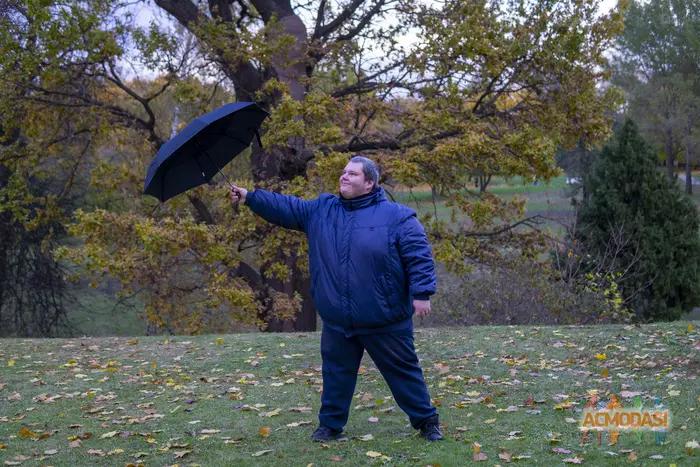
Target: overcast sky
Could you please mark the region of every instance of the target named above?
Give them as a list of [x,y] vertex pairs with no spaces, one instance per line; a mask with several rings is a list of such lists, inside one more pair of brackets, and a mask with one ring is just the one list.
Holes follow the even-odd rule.
[[[167,22],[174,21],[169,14],[154,4],[153,0],[145,0],[144,3],[138,3],[130,6],[131,11],[136,12],[137,22],[143,26],[148,26],[149,23],[154,20]],[[601,6],[599,11],[601,14],[606,13],[617,4],[617,0],[601,0],[600,3]],[[408,34],[400,39],[399,43],[405,47],[409,47],[417,38],[415,34]],[[146,70],[139,70],[139,74],[141,78],[153,77],[153,74]],[[391,23],[391,19],[384,20],[387,25]],[[423,0],[424,3],[431,3],[433,0]],[[133,75],[128,77],[133,78]]]

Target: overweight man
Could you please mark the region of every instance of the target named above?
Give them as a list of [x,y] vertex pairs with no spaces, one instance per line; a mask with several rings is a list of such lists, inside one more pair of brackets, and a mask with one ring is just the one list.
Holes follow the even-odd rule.
[[412,426],[428,441],[442,440],[437,411],[430,403],[430,398],[414,348],[412,315],[423,316],[430,312],[430,297],[436,291],[436,276],[429,242],[414,210],[400,204],[388,201],[384,189],[378,185],[379,172],[375,163],[367,158],[355,155],[340,174],[339,196],[324,194],[311,201],[258,189],[250,191],[234,186],[230,197],[237,203],[242,202],[263,219],[279,226],[304,232],[308,238],[311,291],[316,308],[323,322],[321,341],[323,388],[319,417],[320,427],[311,435],[315,441],[346,440],[343,430],[348,418],[362,356],[366,350],[385,379],[398,405],[408,416]]

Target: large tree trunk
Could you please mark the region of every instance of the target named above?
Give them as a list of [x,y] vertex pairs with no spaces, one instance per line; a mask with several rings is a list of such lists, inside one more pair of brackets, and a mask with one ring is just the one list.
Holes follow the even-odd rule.
[[666,162],[667,174],[671,183],[675,182],[674,181],[674,162],[675,156],[673,152],[673,139],[670,128],[666,136]]
[[688,136],[688,140],[686,146],[686,158],[685,156],[686,162],[686,194],[692,194],[692,162],[690,150],[690,139]]
[[[273,56],[273,75],[289,86],[292,99],[301,100],[305,97],[305,89],[300,80],[307,72],[307,66],[300,60],[305,52],[305,47],[308,36],[307,30],[301,19],[294,13],[289,0],[253,0],[253,4],[267,23],[275,14],[283,28],[282,33],[290,35],[296,38],[295,46],[290,48],[288,56]],[[269,279],[263,278],[263,282],[275,290],[286,293],[291,299],[297,291],[303,298],[302,310],[292,320],[271,319],[266,330],[272,332],[316,331],[316,311],[311,297],[309,281],[302,278],[302,273],[297,267],[295,257],[287,257],[280,251],[274,260],[284,260],[287,266],[292,272],[290,281],[284,283],[277,279]],[[265,150],[255,144],[251,155],[255,183],[271,180],[289,181],[298,176],[304,176],[306,171],[306,162],[302,157],[304,141],[291,138],[284,150]],[[270,96],[269,102],[274,102],[274,98]],[[254,86],[257,84],[252,82],[248,85]],[[292,66],[285,65],[293,62]]]

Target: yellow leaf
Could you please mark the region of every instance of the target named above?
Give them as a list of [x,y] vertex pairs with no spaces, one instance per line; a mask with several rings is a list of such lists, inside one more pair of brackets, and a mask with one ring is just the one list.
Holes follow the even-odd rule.
[[269,436],[270,432],[270,427],[261,427],[259,431],[260,435],[266,438]]
[[15,360],[9,360],[8,363],[8,367],[11,367],[15,365]]
[[601,377],[606,378],[609,376],[609,370],[606,368],[604,368],[601,373]]
[[693,324],[689,324],[688,327],[688,331],[689,333],[693,331],[694,330],[694,326]]
[[366,454],[367,457],[373,458],[377,458],[382,456],[383,455],[379,452],[373,451],[367,451]]
[[104,434],[100,436],[100,439],[103,439],[112,438],[118,434],[118,431],[113,431]]
[[24,437],[32,437],[37,435],[26,427],[22,427],[19,432],[19,436]]
[[156,369],[157,365],[155,361],[151,363],[151,365],[154,370]]
[[595,355],[598,360],[606,360],[607,358],[606,354],[604,353],[600,353]]
[[154,444],[157,443],[157,440],[153,438],[148,438],[147,437],[146,442],[150,444]]
[[480,449],[481,445],[477,443],[474,443],[473,446],[473,450],[475,454],[480,452]]
[[223,338],[219,337],[220,338],[217,338],[216,344],[219,345],[223,345],[224,343],[224,342]]

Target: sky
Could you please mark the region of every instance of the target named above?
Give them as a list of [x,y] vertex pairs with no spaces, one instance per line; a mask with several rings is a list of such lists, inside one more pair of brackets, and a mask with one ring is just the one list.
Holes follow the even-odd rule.
[[[136,3],[130,6],[131,11],[135,12],[138,24],[145,27],[149,25],[151,21],[155,20],[159,22],[166,22],[174,21],[167,12],[156,6],[153,0],[144,0],[143,3]],[[400,38],[399,43],[405,48],[409,47],[418,39],[414,31]],[[601,0],[600,5],[599,14],[603,14],[608,12],[616,5],[618,0]],[[156,75],[149,70],[138,70],[138,75],[142,78],[152,78]],[[382,22],[387,25],[391,24],[391,19],[387,19]],[[433,0],[422,0],[425,4],[433,3]],[[132,79],[136,75],[132,72],[128,78]]]

